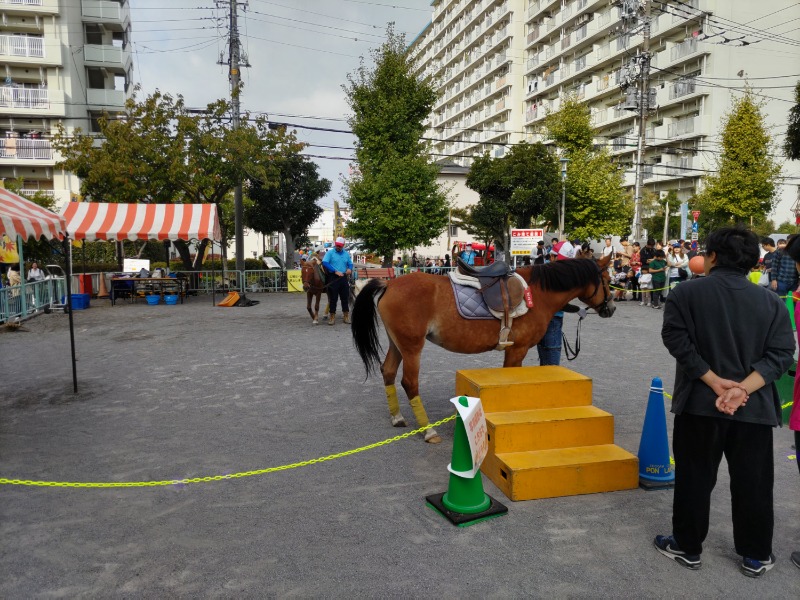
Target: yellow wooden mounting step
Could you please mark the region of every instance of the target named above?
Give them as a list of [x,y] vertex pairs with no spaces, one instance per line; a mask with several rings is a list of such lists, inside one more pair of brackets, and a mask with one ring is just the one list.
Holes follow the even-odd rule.
[[545,367],[522,367],[475,369],[458,371],[456,375],[456,394],[476,397],[480,397],[485,413],[505,411],[592,405],[592,379],[560,366],[547,366]]
[[613,415],[592,406],[592,379],[560,366],[542,367],[495,368],[458,371],[456,377],[456,394],[481,398],[486,418],[489,437],[489,451],[480,469],[512,500],[526,500],[638,488],[638,460],[634,455],[614,445]]
[[575,407],[490,413],[486,415],[489,438],[489,451],[496,453],[559,448],[614,443],[614,422],[611,414],[592,406]]
[[488,456],[482,466],[482,471],[512,500],[516,501],[633,489],[638,487],[638,461],[635,456],[613,444],[534,451],[502,453]]

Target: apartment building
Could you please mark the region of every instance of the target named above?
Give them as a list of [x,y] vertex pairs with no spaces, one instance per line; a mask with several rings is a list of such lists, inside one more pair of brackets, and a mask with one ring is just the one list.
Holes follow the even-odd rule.
[[[440,0],[433,2],[433,18],[409,47],[419,61],[419,73],[435,77],[442,93],[428,122],[433,153],[467,167],[475,154],[488,150],[495,156],[502,156],[510,145],[522,140],[547,142],[541,131],[546,112],[558,109],[563,98],[572,93],[589,105],[596,131],[595,143],[608,145],[614,159],[626,167],[626,185],[633,188],[638,132],[637,118],[638,96],[632,88],[626,93],[622,85],[636,74],[635,62],[643,47],[642,0]],[[799,52],[800,29],[791,29],[790,21],[800,18],[800,5],[794,0],[670,0],[651,4],[649,118],[647,122],[643,172],[644,189],[658,193],[675,190],[682,202],[696,194],[702,174],[713,168],[720,148],[719,123],[730,104],[731,94],[739,94],[748,80],[763,102],[767,123],[779,144],[783,141],[796,78]],[[797,164],[785,163],[780,205],[774,218],[779,222],[795,219],[790,209],[796,198],[800,169]]]
[[59,208],[80,191],[77,177],[54,167],[58,158],[52,149],[51,136],[60,122],[69,133],[79,127],[84,131],[98,131],[97,120],[104,112],[113,113],[121,110],[132,89],[132,62],[129,44],[131,25],[128,0],[0,0],[0,70],[3,81],[0,85],[0,177],[6,184],[11,181],[22,182],[24,192],[42,191],[55,197]]

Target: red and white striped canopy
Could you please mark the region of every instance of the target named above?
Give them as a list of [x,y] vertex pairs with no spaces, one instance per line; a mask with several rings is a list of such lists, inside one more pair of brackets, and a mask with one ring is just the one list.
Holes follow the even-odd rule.
[[62,212],[67,221],[67,230],[72,239],[89,241],[106,240],[117,241],[126,240],[176,240],[209,239],[220,241],[221,237],[216,205],[212,204],[130,204],[70,202]]
[[4,234],[13,240],[19,235],[26,240],[31,237],[38,240],[43,236],[49,239],[62,239],[66,233],[66,220],[62,216],[52,212],[5,189],[0,188],[0,235]]

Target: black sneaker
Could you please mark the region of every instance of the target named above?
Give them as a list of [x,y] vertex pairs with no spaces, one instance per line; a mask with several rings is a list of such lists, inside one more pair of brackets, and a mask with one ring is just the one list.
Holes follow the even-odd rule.
[[678,545],[673,536],[657,535],[654,540],[654,545],[660,553],[674,560],[679,564],[691,570],[696,570],[700,569],[701,565],[700,555],[689,555],[679,549]]
[[743,557],[742,563],[740,569],[745,576],[756,578],[762,576],[775,565],[776,560],[774,555],[770,554],[768,561],[761,561],[754,559]]
[[798,552],[793,552],[791,555],[791,560],[793,564],[799,568],[800,568],[800,551],[796,551]]

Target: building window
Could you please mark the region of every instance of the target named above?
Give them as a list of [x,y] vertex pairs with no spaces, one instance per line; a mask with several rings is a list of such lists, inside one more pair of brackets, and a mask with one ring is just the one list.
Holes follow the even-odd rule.
[[105,89],[105,78],[103,73],[101,69],[95,68],[88,68],[87,71],[88,89]]
[[87,23],[85,26],[85,44],[102,45],[103,43],[103,32],[99,24],[95,24]]
[[450,232],[449,230],[450,237],[457,237],[458,235],[458,226],[456,225],[451,225],[449,226]]

